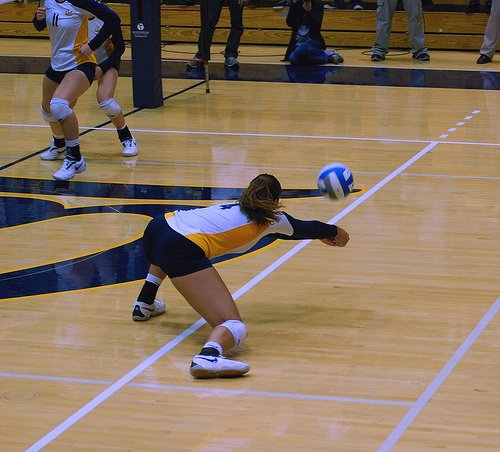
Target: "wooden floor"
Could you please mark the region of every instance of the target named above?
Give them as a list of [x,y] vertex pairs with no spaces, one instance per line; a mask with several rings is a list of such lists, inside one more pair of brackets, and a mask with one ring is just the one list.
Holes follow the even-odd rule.
[[[0,356],[0,451],[40,450],[179,451],[422,451],[426,450],[491,451],[500,450],[500,151],[500,91],[492,90],[212,80],[210,95],[200,87],[169,98],[161,108],[135,112],[126,119],[140,146],[139,157],[124,159],[115,132],[97,109],[93,88],[81,98],[76,109],[82,133],[81,144],[89,168],[65,188],[56,187],[51,177],[61,162],[41,162],[37,154],[50,140],[49,130],[39,116],[42,76],[0,73],[0,203],[2,258],[0,264],[0,308],[2,352]],[[286,211],[298,218],[332,220],[351,232],[351,242],[345,249],[333,249],[316,242],[276,242],[264,250],[216,265],[234,295],[251,335],[233,356],[252,365],[245,378],[207,381],[193,380],[188,371],[191,356],[199,351],[209,330],[166,280],[159,293],[168,305],[166,314],[142,324],[131,321],[131,306],[141,286],[143,266],[133,264],[139,248],[132,248],[153,213],[182,206],[207,205],[231,197],[260,171],[276,174],[284,187]],[[318,169],[331,161],[341,161],[352,169],[358,191],[342,202],[329,202],[314,193]],[[477,71],[474,53],[433,52],[430,64],[415,66],[408,54],[388,59],[386,67],[442,68]],[[284,48],[242,48],[241,62],[279,64]],[[116,96],[125,112],[133,112],[131,79],[121,78]],[[31,41],[2,41],[4,55],[19,42],[17,54],[47,55]],[[163,79],[164,96],[174,95],[194,83],[186,79]],[[366,55],[345,49],[346,65],[372,66]],[[191,54],[193,46],[178,46],[171,50]],[[498,70],[495,62],[486,69]]]

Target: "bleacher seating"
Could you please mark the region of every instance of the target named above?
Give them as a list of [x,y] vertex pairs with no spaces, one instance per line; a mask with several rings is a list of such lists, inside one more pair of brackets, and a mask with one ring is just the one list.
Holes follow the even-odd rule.
[[[466,14],[464,5],[462,10],[457,10],[451,2],[456,0],[434,0],[434,11],[425,11],[424,15],[427,46],[432,50],[478,50],[481,45],[488,17],[485,13]],[[368,48],[373,45],[376,21],[374,3],[365,1],[366,10],[356,11],[348,8],[341,10],[325,10],[323,32],[328,47],[339,47]],[[287,9],[274,9],[262,1],[263,6],[246,9],[244,13],[245,32],[241,44],[278,45],[287,45],[291,33],[285,23]],[[182,42],[193,43],[197,41],[199,28],[199,6],[181,7],[171,4],[162,6],[162,40],[168,42]],[[36,32],[31,22],[38,3],[27,1],[23,3],[11,3],[0,6],[0,37],[47,38],[47,32]],[[390,44],[391,48],[410,48],[407,32],[406,16],[404,11],[396,11],[393,23],[393,31]],[[121,16],[125,40],[130,38],[130,6],[125,3],[113,3],[109,5]],[[229,14],[225,7],[214,37],[214,42],[226,42],[229,27]]]

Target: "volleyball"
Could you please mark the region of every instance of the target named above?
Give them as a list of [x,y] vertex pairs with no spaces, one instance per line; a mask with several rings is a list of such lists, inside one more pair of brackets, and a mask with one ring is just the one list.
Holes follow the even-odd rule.
[[352,172],[342,163],[334,162],[336,163],[331,163],[325,166],[320,170],[317,181],[318,188],[321,194],[332,200],[338,200],[343,199],[351,193],[353,189],[354,183]]

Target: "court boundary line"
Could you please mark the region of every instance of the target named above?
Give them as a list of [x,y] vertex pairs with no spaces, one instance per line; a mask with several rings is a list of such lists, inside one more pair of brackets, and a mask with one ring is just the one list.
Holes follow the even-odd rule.
[[[148,133],[153,134],[168,134],[222,136],[266,138],[301,139],[335,140],[356,141],[364,141],[404,143],[431,143],[455,145],[467,145],[488,146],[499,147],[500,143],[496,142],[451,141],[445,140],[434,140],[430,139],[426,140],[406,138],[363,137],[327,135],[310,135],[288,134],[262,133],[234,132],[194,131],[193,130],[151,129],[130,128],[132,132]],[[115,131],[116,129],[111,127],[109,128],[103,126],[110,124],[111,120],[96,126],[83,126],[79,127],[84,131],[79,136],[95,131]],[[0,127],[22,127],[37,128],[51,128],[47,125],[41,124],[30,124],[0,123]],[[133,111],[123,115],[126,116],[136,111]],[[0,166],[0,171],[4,168]],[[37,151],[36,154],[43,151]],[[30,157],[28,155],[25,159]]]
[[[231,389],[225,389],[218,386],[214,388],[187,386],[181,386],[146,383],[130,383],[126,386],[131,387],[172,391],[196,392],[213,393],[221,395],[248,396],[255,396],[296,399],[309,400],[329,401],[343,403],[353,403],[373,405],[396,406],[412,406],[414,402],[409,402],[393,400],[373,399],[369,399],[350,397],[315,394],[293,393]],[[36,375],[12,373],[0,373],[0,378],[15,378],[31,380],[58,382],[80,383],[94,385],[109,385],[113,383],[112,380],[98,380],[77,378]]]
[[380,452],[389,452],[424,408],[443,383],[448,377],[477,339],[483,332],[500,309],[500,298],[499,296],[480,320],[470,334],[466,338],[440,371],[400,421],[377,451]]
[[[25,452],[33,452],[38,451],[50,443],[94,409],[131,381],[143,371],[152,365],[168,352],[191,335],[206,323],[205,319],[200,319],[146,359],[107,388],[28,448]],[[410,166],[428,153],[439,143],[432,142],[376,184],[365,193],[327,222],[333,225],[378,191],[404,171]],[[234,302],[265,278],[276,269],[308,245],[313,240],[304,240],[299,243],[233,293]]]

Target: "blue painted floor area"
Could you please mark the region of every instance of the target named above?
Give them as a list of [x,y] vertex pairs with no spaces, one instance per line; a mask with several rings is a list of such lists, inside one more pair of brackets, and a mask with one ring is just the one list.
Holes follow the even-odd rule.
[[[114,213],[119,212],[137,214],[153,217],[175,210],[193,209],[192,201],[200,200],[225,200],[238,198],[243,188],[189,187],[103,183],[70,181],[61,183],[51,180],[44,180],[0,177],[0,192],[24,194],[22,197],[8,196],[0,196],[0,228],[4,228],[37,223],[46,220],[70,216],[75,217],[75,227],[79,227],[77,216],[85,214]],[[147,273],[148,265],[143,255],[140,239],[104,251],[66,260],[0,274],[0,299],[13,298],[67,291],[114,284],[143,279]],[[58,202],[36,198],[40,194],[48,195],[104,198],[101,206],[66,208]],[[161,204],[123,204],[110,206],[106,205],[106,198],[162,200]],[[288,190],[284,189],[281,198],[288,198],[321,196],[318,190]],[[270,245],[275,239],[269,237],[263,239],[248,252]],[[191,201],[190,205],[165,205],[164,200]],[[211,261],[215,263],[232,259],[236,255],[228,255]],[[29,248],[19,252],[29,253]],[[32,194],[33,198],[26,197],[26,194]],[[39,244],[43,247],[43,238]],[[36,243],[35,239],[28,243]]]

